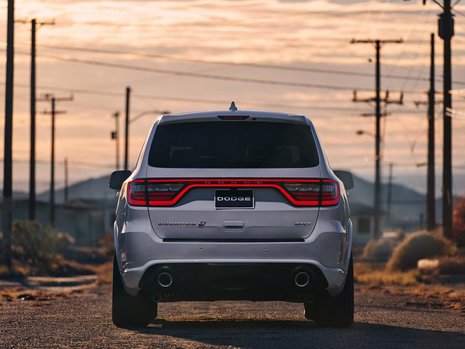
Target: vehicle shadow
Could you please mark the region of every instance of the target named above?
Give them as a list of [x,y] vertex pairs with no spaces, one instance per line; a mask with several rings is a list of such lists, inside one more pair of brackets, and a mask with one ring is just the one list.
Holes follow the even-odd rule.
[[356,323],[350,328],[317,328],[312,321],[249,320],[238,321],[230,320],[186,321],[175,321],[155,320],[150,327],[132,330],[149,335],[166,336],[179,339],[193,341],[200,347],[219,346],[225,346],[253,348],[328,348],[439,348],[443,346],[450,348],[462,348],[465,341],[465,335],[460,333],[410,328],[362,323]]

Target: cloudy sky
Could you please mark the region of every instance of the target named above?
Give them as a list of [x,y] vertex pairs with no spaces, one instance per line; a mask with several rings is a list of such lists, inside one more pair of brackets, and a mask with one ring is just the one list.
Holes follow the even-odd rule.
[[[174,112],[227,108],[231,100],[235,100],[239,108],[274,110],[308,115],[316,125],[333,168],[347,168],[367,178],[373,177],[374,139],[368,135],[356,136],[357,130],[374,131],[374,118],[359,116],[373,111],[373,105],[351,102],[352,91],[357,88],[360,97],[371,97],[374,84],[373,45],[350,45],[350,39],[404,39],[404,44],[388,44],[382,48],[382,87],[395,99],[404,90],[405,104],[388,106],[389,117],[383,119],[384,159],[383,177],[387,177],[387,163],[394,162],[394,180],[424,190],[426,183],[426,168],[415,165],[426,161],[426,106],[415,107],[414,101],[425,101],[428,86],[430,33],[435,32],[439,7],[431,1],[423,7],[421,1],[341,0],[294,1],[264,0],[222,1],[216,0],[166,1],[16,0],[16,19],[56,20],[54,26],[42,26],[38,32],[38,93],[54,93],[58,96],[74,95],[74,101],[60,103],[57,108],[68,112],[57,117],[57,185],[61,186],[64,157],[69,159],[71,182],[108,173],[115,167],[115,145],[109,136],[114,127],[113,112],[124,110],[124,88],[130,85],[133,91],[131,107],[132,116],[151,110],[167,110]],[[14,124],[15,190],[27,189],[28,177],[28,96],[30,24],[16,24],[15,114]],[[454,168],[456,192],[465,193],[465,92],[453,99],[458,116],[453,122],[454,140]],[[456,6],[456,35],[453,40],[454,89],[465,89],[465,2]],[[38,185],[41,190],[47,189],[49,176],[50,116],[38,113]],[[131,124],[130,161],[134,162],[155,116],[147,115]],[[5,70],[6,0],[0,5],[0,72]],[[441,105],[437,105],[437,171],[439,180],[441,167],[442,137]],[[437,37],[436,53],[438,77],[437,89],[441,91],[442,41]],[[48,103],[38,102],[39,113],[48,108]],[[1,106],[5,105],[3,83],[0,89]],[[262,80],[259,84],[241,80]],[[265,79],[279,84],[263,83]],[[3,137],[0,147],[3,155]],[[3,120],[0,131],[3,136]]]

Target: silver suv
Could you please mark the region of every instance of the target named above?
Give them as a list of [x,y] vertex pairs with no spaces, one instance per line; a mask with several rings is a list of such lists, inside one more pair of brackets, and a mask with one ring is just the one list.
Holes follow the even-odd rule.
[[134,171],[116,171],[110,177],[110,187],[119,191],[114,228],[115,243],[112,314],[114,323],[119,327],[145,326],[157,316],[157,302],[232,300],[273,301],[303,302],[306,316],[321,326],[350,326],[353,321],[353,271],[351,251],[352,229],[346,191],[354,185],[349,172],[331,170],[311,121],[304,116],[275,113],[237,110],[233,104],[228,111],[165,115],[155,122],[144,145]]

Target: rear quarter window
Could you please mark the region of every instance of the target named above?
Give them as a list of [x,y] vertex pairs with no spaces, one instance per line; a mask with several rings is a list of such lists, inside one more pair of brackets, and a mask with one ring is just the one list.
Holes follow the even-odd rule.
[[234,121],[215,121],[213,122],[191,122],[164,124],[157,126],[149,154],[148,166],[167,168],[294,168],[313,167],[319,164],[318,154],[310,127],[308,125],[274,122]]

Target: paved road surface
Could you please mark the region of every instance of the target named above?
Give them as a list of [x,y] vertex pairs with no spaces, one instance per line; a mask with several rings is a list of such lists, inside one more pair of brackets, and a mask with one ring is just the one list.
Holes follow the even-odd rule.
[[465,314],[458,310],[436,309],[424,304],[412,302],[402,296],[395,296],[379,292],[356,292],[356,322],[351,329],[326,329],[316,328],[313,323],[304,319],[302,305],[276,302],[259,303],[247,302],[179,303],[161,304],[159,308],[159,318],[146,329],[132,330],[117,329],[110,321],[110,286],[102,286],[65,296],[31,300],[14,300],[0,299],[0,348],[80,347],[169,348],[229,348],[233,347],[256,348],[415,348],[465,348]]

